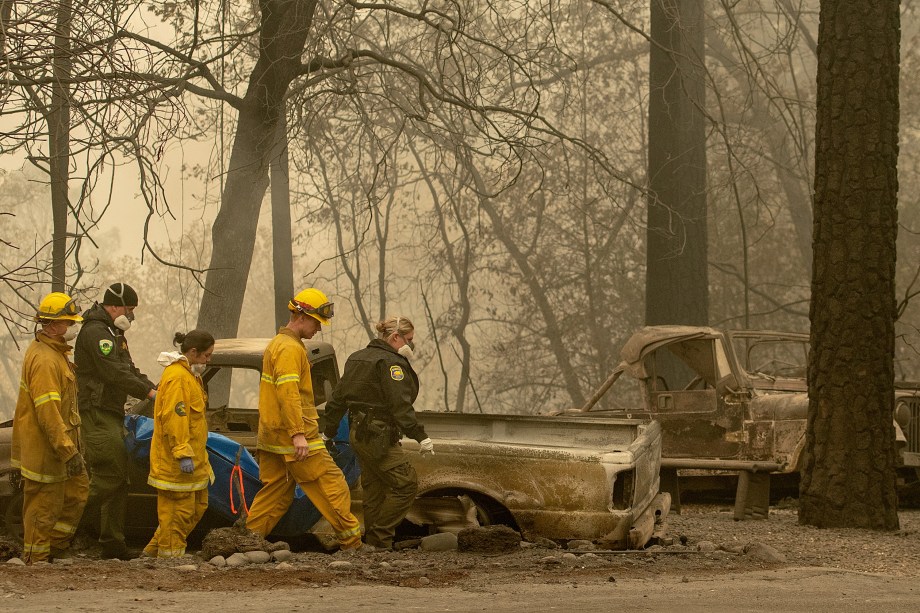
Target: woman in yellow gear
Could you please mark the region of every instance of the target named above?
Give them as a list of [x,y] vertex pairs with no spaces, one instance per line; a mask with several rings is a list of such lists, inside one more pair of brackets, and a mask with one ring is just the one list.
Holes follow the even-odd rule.
[[23,559],[28,564],[66,555],[87,499],[89,483],[80,449],[80,419],[76,399],[76,381],[69,357],[72,347],[66,342],[76,337],[76,323],[83,321],[75,302],[67,294],[55,292],[43,297],[34,319],[42,326],[26,352],[13,423],[11,465],[21,471],[24,491],[23,512]]
[[149,557],[178,557],[185,554],[186,540],[203,515],[208,505],[208,486],[215,479],[208,460],[206,448],[208,429],[205,413],[206,397],[201,378],[213,351],[214,337],[204,330],[192,330],[186,334],[176,333],[174,341],[181,351],[161,353],[158,362],[166,367],[158,388],[154,412],[154,429],[150,453],[150,469],[148,483],[158,490],[157,505],[159,525],[153,537],[143,551]]

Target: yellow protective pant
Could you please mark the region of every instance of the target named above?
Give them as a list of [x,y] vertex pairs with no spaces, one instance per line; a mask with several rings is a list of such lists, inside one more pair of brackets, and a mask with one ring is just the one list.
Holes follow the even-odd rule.
[[85,472],[61,482],[51,483],[43,483],[24,478],[23,521],[23,560],[28,564],[49,560],[52,547],[63,550],[69,547],[87,500],[89,489],[89,479]]
[[360,523],[352,513],[350,492],[343,474],[326,450],[322,449],[301,461],[286,461],[286,456],[259,450],[260,478],[263,485],[253,500],[246,523],[247,528],[264,537],[268,535],[288,509],[293,501],[295,485],[299,485],[323,517],[331,524],[342,549],[360,547],[361,541]]
[[179,557],[185,555],[187,538],[203,516],[208,506],[208,489],[193,491],[174,491],[157,489],[157,503],[158,527],[152,538],[143,550],[147,556],[163,558]]

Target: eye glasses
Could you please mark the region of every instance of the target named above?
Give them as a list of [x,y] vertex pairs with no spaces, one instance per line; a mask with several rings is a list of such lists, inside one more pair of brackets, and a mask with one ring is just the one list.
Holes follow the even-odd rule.
[[291,302],[297,311],[306,314],[314,314],[324,319],[331,319],[334,315],[334,303],[328,302],[316,307],[292,299]]

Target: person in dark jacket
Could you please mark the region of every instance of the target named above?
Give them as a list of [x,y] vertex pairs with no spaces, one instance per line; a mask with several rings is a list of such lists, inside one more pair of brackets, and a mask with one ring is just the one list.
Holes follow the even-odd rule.
[[82,422],[87,464],[90,474],[90,491],[82,525],[98,535],[103,558],[128,559],[134,556],[125,545],[124,527],[128,487],[128,457],[123,441],[125,406],[128,395],[139,399],[154,398],[156,386],[134,365],[124,333],[130,328],[138,302],[138,295],[132,287],[124,283],[114,283],[106,290],[102,303],[96,303],[83,314],[84,324],[77,338],[74,356],[78,386],[78,399]]
[[418,440],[421,454],[434,453],[433,443],[417,420],[413,405],[419,391],[419,380],[409,361],[414,347],[414,326],[408,318],[392,316],[376,324],[378,338],[371,341],[367,347],[352,354],[346,362],[343,377],[327,404],[321,426],[324,440],[330,445],[343,415],[348,412],[351,428],[350,440],[361,467],[366,547],[391,549],[396,528],[405,517],[416,496],[418,488],[417,475],[399,441],[404,436]]

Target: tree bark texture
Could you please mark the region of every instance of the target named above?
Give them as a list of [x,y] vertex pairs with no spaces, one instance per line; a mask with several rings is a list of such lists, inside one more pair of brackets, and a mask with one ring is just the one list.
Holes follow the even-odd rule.
[[69,218],[69,172],[70,104],[68,86],[72,63],[70,56],[72,12],[71,0],[60,0],[58,5],[52,68],[54,77],[51,94],[51,105],[48,111],[47,120],[49,140],[49,170],[53,227],[52,242],[52,264],[51,285],[52,291],[66,292],[67,223]]
[[799,522],[820,527],[856,527],[890,531],[898,528],[893,421],[894,369],[895,272],[897,223],[899,88],[899,0],[821,0],[818,49],[814,253],[811,310],[811,352],[808,369],[809,406],[800,495]]
[[708,275],[705,122],[702,110],[705,99],[703,72],[704,48],[704,20],[703,3],[696,0],[651,0],[650,94],[649,109],[649,194],[647,240],[646,324],[691,324],[704,325],[708,323]]
[[279,119],[284,110],[284,98],[301,65],[301,57],[316,5],[316,0],[262,0],[259,56],[249,80],[249,85],[241,106],[219,213],[212,228],[212,254],[198,319],[198,327],[208,330],[217,338],[233,337],[237,334],[243,301],[252,259],[261,204],[268,186],[270,165],[275,146]]
[[290,314],[286,304],[295,294],[293,283],[293,258],[288,148],[287,143],[287,126],[286,117],[282,109],[278,123],[275,155],[272,159],[270,176],[271,194],[273,272],[275,307],[275,323],[276,329],[288,323]]

